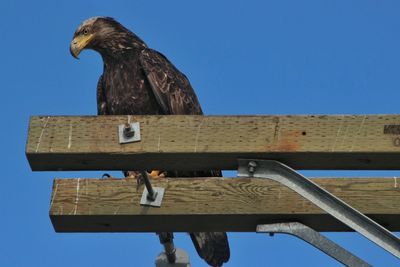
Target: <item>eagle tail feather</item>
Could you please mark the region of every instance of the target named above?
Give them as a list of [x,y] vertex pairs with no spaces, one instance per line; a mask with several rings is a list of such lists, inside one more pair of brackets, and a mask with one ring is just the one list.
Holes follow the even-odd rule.
[[229,244],[226,233],[222,232],[196,232],[194,233],[190,233],[190,236],[198,254],[203,259],[211,266],[215,267],[219,267],[229,260],[230,254]]

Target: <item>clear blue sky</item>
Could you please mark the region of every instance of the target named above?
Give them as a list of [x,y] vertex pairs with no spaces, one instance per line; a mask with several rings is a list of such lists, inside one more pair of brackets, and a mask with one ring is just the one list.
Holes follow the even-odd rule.
[[[145,40],[149,46],[162,52],[189,77],[207,114],[376,114],[399,113],[400,85],[399,65],[400,59],[400,1],[307,1],[197,1],[78,1],[0,1],[0,41],[1,61],[0,66],[2,101],[0,141],[3,155],[1,161],[2,180],[0,188],[0,266],[153,266],[155,256],[162,250],[154,234],[55,234],[49,219],[48,212],[53,177],[99,177],[103,172],[52,172],[34,173],[30,171],[24,152],[29,115],[92,115],[96,113],[95,86],[102,67],[101,57],[92,51],[82,52],[79,62],[70,56],[68,48],[73,32],[82,20],[92,16],[103,15],[114,17]],[[265,235],[230,233],[231,249],[231,261],[225,266],[340,266],[322,253],[294,238],[277,235],[272,238]],[[376,266],[400,266],[396,259],[357,234],[343,233],[327,235]],[[189,252],[193,267],[206,266],[197,256],[187,234],[177,234],[176,245]],[[312,175],[334,175],[339,173],[313,172]],[[400,171],[384,174],[400,176]],[[348,175],[360,173],[339,172]],[[383,175],[379,171],[371,175]]]

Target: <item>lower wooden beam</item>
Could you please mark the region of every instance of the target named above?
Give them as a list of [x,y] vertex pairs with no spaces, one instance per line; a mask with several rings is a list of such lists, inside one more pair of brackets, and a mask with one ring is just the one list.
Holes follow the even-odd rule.
[[[291,221],[301,222],[319,231],[350,231],[350,229],[291,190],[273,181],[261,179],[225,178],[181,178],[152,180],[153,186],[160,186],[166,189],[161,208],[140,206],[139,202],[143,191],[143,186],[137,187],[136,180],[128,179],[55,179],[54,184],[50,212],[50,217],[56,232],[155,232],[164,231],[185,232],[208,231],[229,231],[254,232],[257,224]],[[335,195],[392,231],[400,231],[400,180],[393,178],[323,178],[313,180]]]

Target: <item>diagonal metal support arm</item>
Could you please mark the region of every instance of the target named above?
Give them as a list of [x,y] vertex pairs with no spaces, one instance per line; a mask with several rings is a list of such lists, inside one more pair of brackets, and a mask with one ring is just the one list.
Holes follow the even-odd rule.
[[278,182],[293,190],[313,203],[343,223],[361,234],[392,254],[400,259],[400,239],[385,228],[380,225],[355,209],[291,168],[278,161],[270,160],[250,160],[244,159],[239,161],[238,177],[253,177],[270,179]]
[[288,223],[282,223],[259,225],[257,227],[257,233],[268,233],[272,234],[277,233],[289,234],[301,239],[315,247],[336,260],[347,266],[352,267],[372,267],[367,263],[329,239],[325,237],[311,228],[303,224],[296,222],[290,222]]

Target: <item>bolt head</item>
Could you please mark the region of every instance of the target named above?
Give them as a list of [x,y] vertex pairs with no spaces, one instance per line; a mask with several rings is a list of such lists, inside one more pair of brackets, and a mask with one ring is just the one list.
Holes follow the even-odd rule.
[[131,125],[128,123],[127,122],[124,126],[124,131],[129,131],[131,129]]
[[128,137],[133,137],[135,133],[130,124],[128,123],[127,122],[124,126],[123,131],[124,136],[130,138]]
[[254,173],[256,166],[257,168],[257,163],[253,161],[250,161],[248,164],[248,169],[250,173]]

